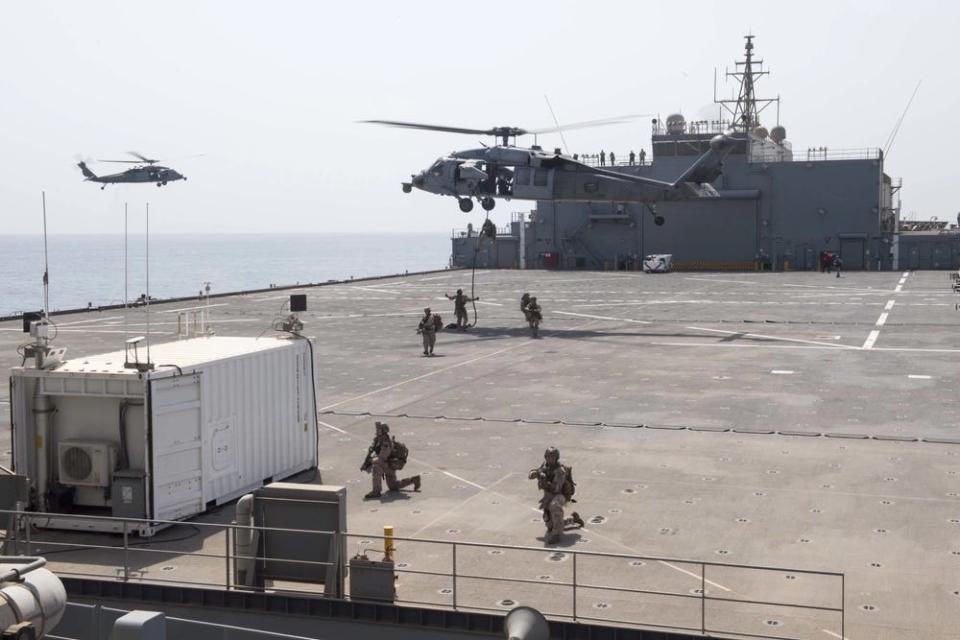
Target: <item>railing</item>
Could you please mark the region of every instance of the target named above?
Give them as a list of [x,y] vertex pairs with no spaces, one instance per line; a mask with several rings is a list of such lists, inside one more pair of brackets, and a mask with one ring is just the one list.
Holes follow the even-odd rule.
[[[845,637],[845,577],[842,573],[625,554],[392,536],[394,567],[381,569],[397,574],[396,603],[471,611],[506,611],[519,604],[531,606],[551,617],[616,625],[670,629],[748,637],[781,638],[822,637],[823,631]],[[17,516],[20,524],[7,535],[14,550],[47,557],[49,569],[61,575],[132,582],[188,585],[220,589],[252,589],[236,584],[233,578],[237,562],[278,562],[330,566],[334,563],[239,555],[231,539],[240,530],[303,536],[303,544],[328,544],[331,536],[342,535],[350,555],[354,549],[379,545],[375,552],[382,553],[385,536],[326,531],[199,522],[155,521],[83,515],[4,511],[0,513]],[[102,534],[94,540],[66,541],[64,534],[42,528],[53,518],[73,521],[88,528],[110,525],[120,531],[123,544],[103,544]],[[165,525],[196,528],[197,534],[187,538],[130,540],[132,530]],[[314,584],[302,583],[266,589],[270,592],[323,597]],[[169,557],[188,559],[172,566]],[[198,534],[203,538],[199,547],[192,541]],[[159,578],[169,566],[171,578]],[[179,543],[183,548],[159,547]],[[778,628],[791,635],[776,635]],[[61,562],[55,556],[69,553]]]
[[[882,158],[882,150],[878,148],[860,148],[836,149],[825,147],[806,148],[805,158],[807,161],[846,160],[863,160],[878,159]],[[795,150],[794,155],[794,160],[798,160],[804,156]]]
[[619,166],[651,166],[651,157],[645,153],[642,160],[638,151],[631,162],[629,152],[622,154],[615,152],[612,161],[609,153],[605,151],[602,162],[599,153],[589,154],[577,154],[577,160],[583,164],[593,167],[601,167],[605,168]]

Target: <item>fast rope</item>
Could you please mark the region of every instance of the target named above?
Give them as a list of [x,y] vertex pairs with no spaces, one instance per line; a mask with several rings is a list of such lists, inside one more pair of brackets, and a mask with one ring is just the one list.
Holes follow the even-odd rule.
[[471,284],[470,293],[471,303],[473,308],[474,320],[472,324],[467,324],[466,327],[473,327],[477,326],[478,318],[475,290],[475,278],[477,261],[481,242],[484,237],[488,237],[491,241],[495,241],[496,237],[496,227],[489,218],[486,218],[477,235],[474,250],[473,261],[471,271]]

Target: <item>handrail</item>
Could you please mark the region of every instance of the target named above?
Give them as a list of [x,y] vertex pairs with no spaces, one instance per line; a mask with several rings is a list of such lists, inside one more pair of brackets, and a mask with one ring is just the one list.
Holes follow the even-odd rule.
[[[726,633],[745,637],[754,635],[744,629],[714,628],[717,605],[725,604],[779,607],[794,611],[837,615],[839,619],[834,627],[843,638],[845,630],[845,575],[841,572],[619,553],[575,550],[398,536],[391,536],[400,553],[403,545],[450,546],[450,555],[437,554],[438,568],[415,568],[398,565],[368,568],[398,574],[450,579],[452,587],[448,602],[397,598],[397,602],[450,607],[455,610],[496,610],[461,594],[465,581],[494,582],[505,586],[510,585],[536,585],[570,591],[570,600],[556,599],[560,611],[543,612],[554,617],[576,620],[602,620],[606,622],[679,629],[676,625],[657,624],[655,620],[638,621],[618,616],[600,618],[582,615],[580,602],[581,594],[625,594],[672,598],[680,602],[697,602],[700,633]],[[240,530],[331,536],[342,536],[345,545],[349,539],[385,540],[385,535],[221,523],[189,522],[199,530],[225,534],[226,541],[224,552],[181,550],[170,548],[143,548],[130,544],[128,534],[132,526],[185,525],[183,521],[153,520],[84,514],[63,514],[0,510],[0,514],[15,514],[25,526],[26,540],[18,540],[19,527],[12,532],[14,549],[25,541],[28,556],[38,545],[56,545],[49,553],[80,553],[93,550],[122,552],[122,566],[116,566],[118,580],[165,584],[189,584],[226,590],[251,588],[232,584],[232,575],[238,561],[272,562],[311,566],[335,566],[341,563],[237,554],[230,540]],[[782,602],[763,599],[763,593],[738,593],[729,582],[723,593],[712,593],[718,585],[707,578],[707,569],[751,571],[748,581],[753,581],[759,573],[784,573],[820,576],[839,583],[839,607],[824,602],[822,589],[806,596],[810,602]],[[463,552],[470,549],[497,550],[528,554],[563,554],[572,558],[572,576],[547,580],[499,575],[484,570],[464,572]],[[591,565],[585,562],[590,559],[640,561],[659,564],[686,574],[699,589],[686,592],[627,585],[602,584],[590,579]],[[30,535],[34,527],[51,518],[122,524],[123,546],[38,539]],[[133,576],[130,557],[142,558],[151,553],[223,562],[223,579],[197,578],[188,575],[173,579]],[[103,579],[102,573],[83,570],[82,563],[73,557],[60,574]],[[324,597],[315,591],[272,587],[270,591]],[[604,575],[603,564],[598,564],[592,571]],[[728,625],[740,623],[740,618],[735,615]],[[409,595],[422,597],[426,594],[415,592]]]

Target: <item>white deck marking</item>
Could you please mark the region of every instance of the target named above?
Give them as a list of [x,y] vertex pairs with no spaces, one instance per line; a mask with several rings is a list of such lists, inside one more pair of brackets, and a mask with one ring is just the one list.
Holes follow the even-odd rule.
[[772,369],[771,374],[780,375],[791,375],[795,373],[793,370],[773,370]]
[[[875,324],[877,328],[870,331],[861,348],[865,350],[873,349],[876,342],[880,334],[879,328],[884,326],[888,318],[889,313],[895,304],[895,299],[889,299],[884,306],[884,310],[880,315]],[[903,274],[894,290],[894,294],[902,292],[902,288],[909,274],[909,271],[903,273]]]
[[831,636],[840,640],[850,640],[849,638],[841,635],[829,630],[825,629],[821,629],[821,631]]
[[364,287],[366,286],[351,286],[350,289],[357,290],[362,290],[375,292],[380,293],[387,293],[395,295],[402,295],[403,292],[395,291],[390,290],[372,286]]
[[325,422],[318,420],[318,424],[322,425],[339,433],[353,437],[350,433],[344,430]]
[[932,379],[932,375],[918,374],[908,374],[907,378],[912,379]]
[[503,303],[499,303],[487,301],[483,301],[477,300],[475,301],[477,304],[486,305],[499,306],[501,307],[505,305]]
[[536,340],[531,339],[520,343],[482,355],[472,359],[445,367],[386,386],[342,401],[319,408],[318,411],[323,411],[351,402],[384,392],[412,382],[418,381],[436,375],[464,366],[537,342]]
[[479,484],[473,482],[449,472],[445,470],[441,472],[454,479],[465,483],[481,490],[486,490],[487,488]]
[[451,274],[446,275],[438,276],[426,278],[421,278],[416,281],[420,282],[435,281],[435,280],[448,279],[454,276]]
[[109,316],[111,317],[99,318],[91,318],[87,319],[64,323],[55,323],[59,327],[64,327],[90,323],[106,322],[112,320],[122,319],[124,316]]
[[872,349],[875,343],[879,336],[879,330],[872,330],[868,335],[866,339],[861,348],[866,350]]
[[607,320],[623,322],[645,324],[652,324],[651,321],[640,320],[624,318],[619,318],[571,312],[559,311],[554,311],[553,313],[578,317],[602,320]]
[[[655,346],[696,347],[727,348],[734,349],[747,349],[751,348],[760,349],[783,349],[806,350],[836,350],[838,346],[832,345],[778,344],[780,343],[758,344],[753,343],[747,344],[724,343],[684,342],[655,342],[648,343]],[[855,350],[859,351],[860,347],[840,347],[845,350]]]
[[710,282],[731,283],[740,284],[744,284],[755,285],[760,283],[756,281],[730,280],[698,277],[686,277],[685,280],[690,280]]
[[[174,313],[184,311],[199,310],[216,307],[229,306],[230,303],[217,303],[217,304],[194,306],[183,308],[164,310],[159,311],[159,313]],[[145,305],[141,306],[136,309],[145,309]]]
[[835,349],[853,349],[857,348],[847,345],[841,345],[817,341],[782,337],[763,334],[750,333],[693,326],[685,326],[686,329],[709,332],[720,333],[727,335],[741,335],[745,337],[757,338],[778,341],[782,341],[810,345],[823,346]]

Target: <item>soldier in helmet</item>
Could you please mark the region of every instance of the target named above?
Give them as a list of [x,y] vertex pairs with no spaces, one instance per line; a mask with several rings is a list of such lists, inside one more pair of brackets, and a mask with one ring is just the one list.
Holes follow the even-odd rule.
[[455,305],[456,325],[458,330],[462,331],[466,329],[468,324],[468,316],[466,304],[480,299],[477,297],[470,297],[465,295],[462,289],[458,289],[455,296],[445,295],[449,300],[453,300]]
[[442,327],[442,321],[439,316],[432,314],[430,307],[424,309],[424,315],[421,319],[418,325],[417,333],[422,335],[423,341],[423,355],[432,357],[436,340],[436,334]]
[[372,490],[364,496],[364,500],[382,497],[382,484],[385,479],[389,491],[398,491],[406,486],[413,485],[415,491],[419,491],[421,486],[421,476],[417,475],[398,480],[396,473],[397,469],[402,467],[405,462],[405,456],[401,463],[394,454],[398,444],[390,435],[388,424],[377,421],[375,425],[375,436],[361,470],[370,472],[372,476]]
[[542,309],[538,303],[536,296],[529,296],[525,293],[521,300],[521,308],[530,327],[532,332],[532,337],[537,338],[538,334],[539,325],[542,321]]
[[569,518],[564,518],[564,506],[569,502],[575,501],[572,497],[576,488],[572,476],[572,469],[559,463],[559,451],[554,447],[548,447],[544,454],[544,463],[539,467],[530,471],[528,477],[538,481],[538,487],[543,493],[539,505],[543,512],[543,519],[547,529],[545,540],[548,544],[556,544],[559,540],[561,535],[567,526],[572,525],[583,527],[584,522],[578,513],[574,511]]

